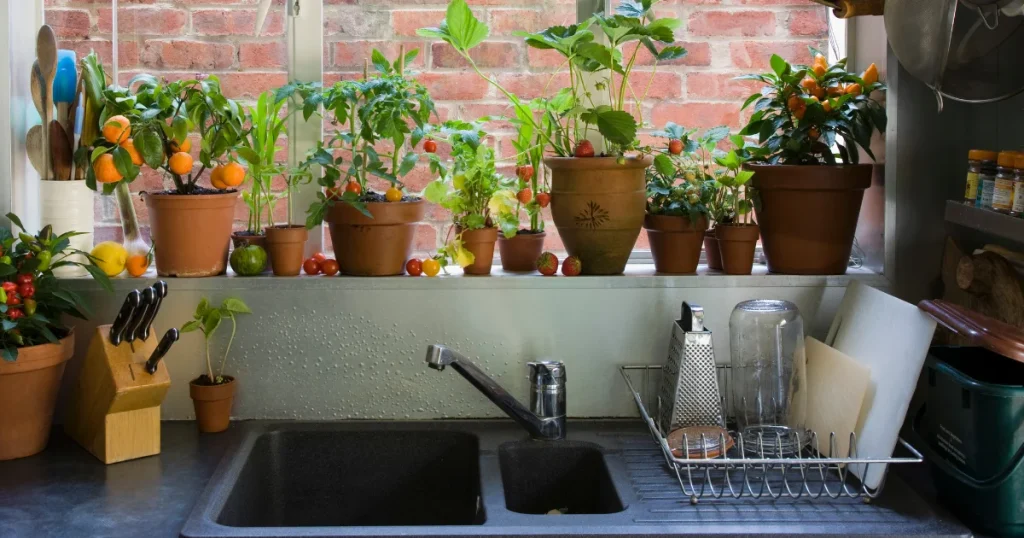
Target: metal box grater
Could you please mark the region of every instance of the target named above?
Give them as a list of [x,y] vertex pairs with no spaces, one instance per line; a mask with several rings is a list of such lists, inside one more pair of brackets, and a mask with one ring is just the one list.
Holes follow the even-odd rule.
[[725,427],[722,400],[718,382],[711,330],[706,329],[703,323],[704,313],[702,307],[683,302],[681,319],[673,323],[667,361],[664,367],[659,395],[659,424],[664,435],[679,427],[716,425]]

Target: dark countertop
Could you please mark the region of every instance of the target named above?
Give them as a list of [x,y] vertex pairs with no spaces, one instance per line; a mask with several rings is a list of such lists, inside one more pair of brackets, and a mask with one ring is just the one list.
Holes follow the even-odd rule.
[[[176,538],[222,457],[246,430],[237,426],[222,434],[200,435],[192,422],[168,422],[163,425],[163,450],[161,455],[107,466],[101,463],[59,431],[55,431],[47,450],[37,456],[0,463],[0,538],[97,537]],[[926,465],[896,465],[887,485],[887,494],[899,496],[907,490],[915,491],[933,505]],[[959,525],[944,509],[933,507],[936,515],[935,528],[968,530]],[[879,501],[885,502],[885,493]]]

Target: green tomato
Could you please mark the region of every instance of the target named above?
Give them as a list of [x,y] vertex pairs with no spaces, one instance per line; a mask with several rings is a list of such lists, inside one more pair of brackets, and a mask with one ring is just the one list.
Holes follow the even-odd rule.
[[24,301],[25,313],[30,316],[35,314],[37,307],[37,302],[33,299],[25,299]]

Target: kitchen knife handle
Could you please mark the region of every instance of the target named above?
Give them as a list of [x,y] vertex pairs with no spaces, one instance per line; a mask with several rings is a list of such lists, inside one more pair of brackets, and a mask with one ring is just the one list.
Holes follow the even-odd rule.
[[166,354],[174,343],[178,340],[179,332],[177,328],[170,328],[165,334],[150,357],[145,364],[145,370],[151,375],[155,373],[159,362]]
[[151,326],[158,312],[162,299],[158,289],[160,282],[153,286],[144,290],[144,295],[148,292],[152,292],[149,305],[140,319],[140,323],[135,334],[136,339],[147,340],[150,334]]
[[133,343],[139,334],[142,323],[148,312],[153,306],[157,292],[151,288],[147,288],[142,291],[140,305],[131,319],[128,325],[125,338],[129,343]]
[[133,290],[128,294],[111,327],[109,337],[112,344],[116,346],[121,343],[123,334],[136,309],[139,305],[141,300],[141,293],[137,290]]

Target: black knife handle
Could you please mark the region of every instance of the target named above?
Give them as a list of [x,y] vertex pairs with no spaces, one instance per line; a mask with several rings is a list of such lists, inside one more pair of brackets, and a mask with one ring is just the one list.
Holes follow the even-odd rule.
[[141,293],[141,299],[139,308],[137,308],[135,313],[129,322],[125,332],[125,338],[129,343],[133,343],[136,339],[139,333],[141,325],[147,314],[148,310],[152,308],[157,293],[151,288],[145,288]]
[[148,340],[152,323],[155,318],[162,300],[158,290],[159,283],[143,291],[146,296],[148,292],[152,292],[147,308],[141,318],[138,326],[135,332],[135,338],[143,340]]
[[155,373],[159,362],[166,354],[174,343],[178,340],[179,332],[177,328],[170,328],[165,334],[150,357],[145,364],[145,370],[151,375]]
[[122,340],[123,333],[136,308],[139,306],[141,299],[141,294],[138,289],[129,292],[111,327],[109,335],[111,343],[115,346],[119,345]]

